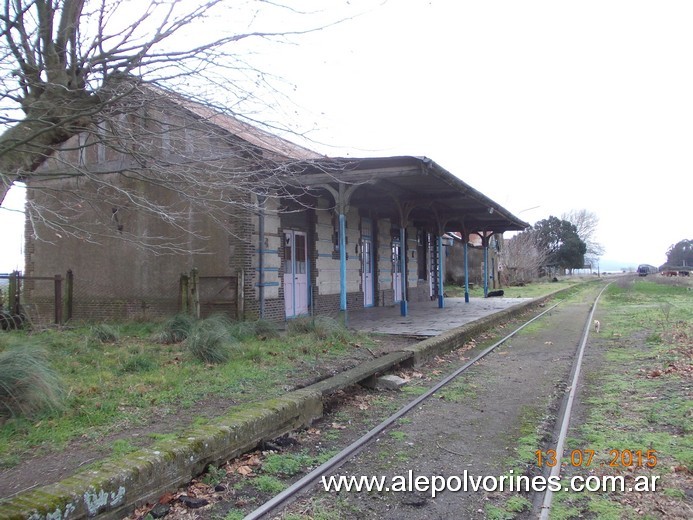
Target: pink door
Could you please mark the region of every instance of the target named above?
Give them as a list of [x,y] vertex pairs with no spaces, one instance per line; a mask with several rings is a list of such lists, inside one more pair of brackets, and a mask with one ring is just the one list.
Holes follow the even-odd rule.
[[393,239],[392,244],[392,265],[394,301],[398,302],[402,300],[402,283],[401,260],[401,245],[398,237]]
[[307,241],[305,232],[291,231],[284,231],[284,290],[286,317],[291,318],[309,313],[308,312]]
[[362,236],[362,283],[364,298],[364,307],[372,307],[374,303],[373,259],[371,225],[371,219],[363,219],[361,232]]

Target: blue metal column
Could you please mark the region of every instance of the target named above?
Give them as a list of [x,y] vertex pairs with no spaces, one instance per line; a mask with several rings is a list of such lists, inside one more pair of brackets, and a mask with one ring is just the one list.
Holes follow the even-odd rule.
[[400,230],[400,260],[401,282],[401,289],[402,297],[400,303],[401,316],[407,316],[408,311],[407,292],[406,265],[406,255],[405,228],[401,227]]
[[438,269],[439,282],[438,307],[443,308],[445,307],[444,296],[444,288],[443,255],[443,246],[442,237],[440,234],[437,238],[438,252],[438,260],[439,264]]
[[344,315],[344,320],[346,325],[347,301],[346,268],[346,216],[340,212],[339,217],[339,243],[340,265],[340,310]]
[[469,294],[469,281],[468,258],[468,244],[466,236],[464,238],[465,241],[463,246],[464,258],[464,266],[465,288],[464,292],[465,298],[465,303],[469,303],[470,299]]
[[488,297],[488,239],[484,237],[484,297]]

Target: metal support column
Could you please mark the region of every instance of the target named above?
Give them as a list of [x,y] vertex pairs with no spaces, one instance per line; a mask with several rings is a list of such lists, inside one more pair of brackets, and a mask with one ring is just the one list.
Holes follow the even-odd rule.
[[407,256],[405,237],[405,227],[400,227],[400,260],[401,282],[401,293],[402,297],[400,303],[401,316],[407,316],[408,312],[407,291],[406,254]]
[[488,297],[488,239],[484,237],[484,243],[483,247],[484,255],[484,297]]
[[347,322],[347,289],[346,276],[347,272],[346,265],[346,217],[343,213],[339,213],[339,246],[340,268],[340,313],[343,315],[345,326]]
[[469,280],[468,257],[468,244],[466,236],[464,238],[463,250],[464,256],[464,270],[465,286],[464,291],[465,303],[469,303],[470,299],[469,294]]
[[443,240],[441,235],[438,235],[437,239],[438,249],[438,260],[439,264],[438,269],[439,284],[438,305],[439,308],[445,308],[444,295],[444,283],[443,250]]

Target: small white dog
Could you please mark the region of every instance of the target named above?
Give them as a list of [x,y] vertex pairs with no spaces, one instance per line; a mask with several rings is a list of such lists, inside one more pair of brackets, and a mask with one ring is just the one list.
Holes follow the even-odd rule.
[[600,331],[600,321],[598,320],[594,320],[594,329],[596,333],[599,333]]

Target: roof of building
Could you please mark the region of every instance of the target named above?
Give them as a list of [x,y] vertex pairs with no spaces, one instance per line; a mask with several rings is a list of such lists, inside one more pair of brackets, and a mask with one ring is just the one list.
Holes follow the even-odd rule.
[[480,231],[497,232],[525,229],[530,226],[502,206],[469,185],[429,158],[413,156],[396,156],[390,157],[356,158],[323,158],[302,163],[302,172],[299,177],[302,188],[319,189],[323,186],[343,183],[356,186],[352,200],[376,208],[380,214],[399,215],[403,210],[407,211],[410,220],[425,222],[433,226],[442,226],[443,231],[464,231],[468,233]]
[[325,156],[247,122],[243,120],[237,115],[223,111],[220,107],[216,107],[189,99],[175,92],[158,87],[149,86],[145,88],[162,95],[201,119],[255,146],[284,158],[292,160],[305,160],[325,158]]
[[526,229],[529,224],[512,215],[509,211],[429,158],[414,156],[375,157],[363,158],[335,158],[327,157],[259,128],[232,115],[166,90],[155,89],[203,120],[260,148],[292,162],[299,173],[297,178],[302,187],[318,188],[325,185],[342,183],[368,186],[368,189],[356,189],[355,198],[363,205],[370,204],[384,214],[399,215],[406,206],[409,218],[443,226],[445,231],[465,230],[469,233],[477,231],[498,232]]

